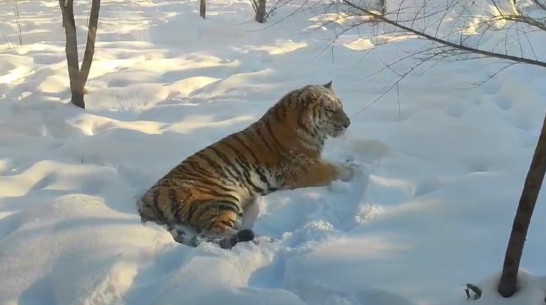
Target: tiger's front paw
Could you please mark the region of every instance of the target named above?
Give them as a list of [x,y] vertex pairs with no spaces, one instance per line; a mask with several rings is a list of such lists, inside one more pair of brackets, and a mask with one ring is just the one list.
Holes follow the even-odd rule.
[[345,182],[352,180],[360,166],[353,160],[352,159],[348,159],[345,163],[337,165],[338,179]]

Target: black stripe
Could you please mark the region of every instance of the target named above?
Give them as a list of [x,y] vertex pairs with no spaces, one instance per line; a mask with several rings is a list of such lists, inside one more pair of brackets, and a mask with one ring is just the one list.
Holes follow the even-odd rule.
[[258,175],[261,181],[267,185],[269,189],[270,185],[269,180],[268,180],[266,175],[261,169],[259,166],[255,166],[254,169],[254,170]]
[[254,192],[259,193],[263,193],[264,190],[260,187],[254,184],[251,178],[252,165],[247,161],[244,155],[243,155],[233,146],[230,143],[226,142],[227,143],[223,143],[231,149],[232,149],[236,156],[236,158],[237,164],[241,166],[243,170],[242,174],[248,186],[250,186]]
[[[251,178],[251,172],[253,172],[253,165],[249,163],[245,156],[241,154],[230,144],[226,143],[236,154],[236,160],[241,167],[243,168],[243,173],[247,183],[253,187],[254,191],[260,192],[263,191],[260,187],[254,184]],[[261,172],[254,171],[254,172],[258,173],[259,177],[261,175],[265,178]],[[260,177],[260,180],[262,180],[262,177]]]
[[168,191],[169,198],[170,202],[170,207],[172,212],[175,219],[175,221],[182,222],[181,212],[181,208],[184,203],[179,201],[176,195],[176,191],[174,189],[170,188]]
[[230,202],[219,202],[216,207],[219,209],[217,210],[226,211],[233,211],[235,214],[240,215],[242,214],[238,205],[234,203]]
[[[214,173],[198,169],[201,167],[194,161],[190,161],[187,165],[191,167],[185,174],[185,178],[193,180],[193,182],[200,182],[209,186],[217,186],[219,185],[219,181],[215,181],[217,177],[214,177]],[[218,187],[223,188],[227,191],[231,191],[233,190],[220,186]],[[223,179],[222,182],[229,182],[231,181]],[[235,183],[231,183],[232,186],[235,186]]]
[[247,186],[251,188],[254,193],[263,193],[264,190],[260,187],[254,184],[251,179],[250,175],[249,173],[247,177],[245,177],[247,182]]
[[196,216],[195,213],[197,212],[201,205],[205,204],[210,201],[208,200],[194,200],[188,203],[190,206],[188,210],[188,222],[192,222],[194,217]]
[[287,114],[287,109],[286,105],[282,104],[280,108],[282,109],[282,118],[286,118]]
[[151,207],[154,213],[156,218],[160,221],[165,222],[165,217],[163,213],[159,207],[159,196],[161,192],[159,188],[156,188],[153,193],[153,198]]
[[[303,138],[302,137],[301,141],[306,143],[308,145],[313,147],[316,146],[316,143],[314,143],[307,140],[309,139]],[[321,139],[319,139],[315,137],[311,134],[308,134],[311,138],[315,140],[319,140],[319,143],[322,144],[325,142]]]
[[297,121],[298,127],[299,127],[308,132],[309,130],[307,126],[304,123],[302,119],[303,119],[304,110],[303,106],[299,106],[297,110],[298,113],[297,117],[298,117]]
[[190,165],[190,170],[185,174],[189,174],[192,171],[194,171],[202,175],[206,176],[210,176],[211,172],[204,169],[197,161],[191,160],[189,160],[185,162],[189,167]]
[[[241,177],[242,175],[235,164],[224,154],[219,150],[216,148],[212,146],[208,148],[211,149],[226,165],[227,166],[223,168],[228,171],[232,177]],[[235,172],[236,174],[232,173]]]
[[221,220],[219,221],[218,222],[218,223],[223,224],[223,225],[231,228],[235,228],[235,222],[232,220]]
[[[249,172],[252,171],[256,173],[259,177],[259,179],[269,187],[269,182],[265,174],[263,173],[258,165],[253,165],[249,163],[245,162],[249,167],[248,170]],[[242,139],[241,139],[239,134],[234,134],[234,138],[237,142],[241,144],[242,147],[246,149],[256,162],[260,162],[259,161],[258,159],[250,148],[250,147],[246,145]],[[261,188],[252,183],[251,184],[251,185],[254,189],[254,191],[259,193],[263,193],[264,190]],[[234,147],[230,146],[235,152],[239,153]],[[242,159],[246,161],[246,157],[242,157]]]
[[198,156],[202,158],[208,164],[210,168],[216,172],[220,177],[228,178],[230,178],[225,175],[227,174],[226,172],[221,165],[213,160],[205,154],[205,151],[200,151],[198,154]]
[[281,120],[282,122],[282,118],[280,112],[280,106],[275,106],[273,109],[273,115],[276,120],[280,122]]
[[239,202],[239,198],[236,197],[228,193],[222,193],[210,188],[208,189],[204,188],[206,189],[200,190],[205,194],[214,196],[218,198],[225,199],[230,199],[234,201],[232,202]]
[[207,173],[202,171],[197,168],[196,168],[191,164],[188,163],[188,169],[184,174],[183,178],[185,179],[192,180],[202,180],[208,178],[210,175],[210,173]]
[[235,147],[228,142],[224,142],[223,144],[230,148],[234,153],[239,164],[240,165],[245,169],[248,170],[250,170],[250,165],[248,162],[248,161],[244,155]]
[[286,150],[286,149],[281,143],[275,136],[272,130],[271,125],[269,121],[268,120],[265,124],[268,131],[271,135],[272,138],[277,145],[278,146],[282,149],[280,150]]
[[168,175],[170,177],[168,178],[173,178],[177,179],[179,178],[183,178],[184,174],[183,170],[182,172],[180,168],[184,166],[180,164],[171,170]]
[[237,141],[248,151],[255,161],[257,161],[259,160],[254,153],[250,148],[250,147],[246,145],[242,139],[241,139],[239,134],[235,134],[234,133],[233,138]]
[[225,192],[233,192],[234,190],[221,184],[219,181],[213,181],[202,179],[198,180],[193,181],[193,185],[195,185],[195,187],[199,187],[200,186],[204,188],[217,188]]
[[[231,181],[223,167],[219,164],[215,162],[207,156],[200,152],[200,156],[212,169],[212,170],[218,174],[219,178],[226,178],[224,179],[220,179],[224,182],[230,182],[229,185],[235,186],[236,184],[232,181]],[[216,186],[220,183],[214,181],[216,177],[213,177],[214,173],[207,171],[203,169],[201,172],[204,176],[212,180],[209,186]],[[198,166],[196,167],[202,168],[197,162],[193,161],[188,161],[188,164]],[[207,181],[198,177],[197,181],[205,182]]]
[[260,139],[264,142],[266,147],[271,151],[276,150],[274,151],[278,151],[276,149],[272,148],[268,142],[265,137],[262,133],[262,132],[261,128],[258,128],[257,133]]
[[254,192],[262,193],[263,189],[255,184],[252,180],[251,173],[252,169],[250,164],[245,165],[245,161],[237,157],[236,160],[237,160],[239,165],[243,168],[242,176],[245,180],[247,186],[251,187]]

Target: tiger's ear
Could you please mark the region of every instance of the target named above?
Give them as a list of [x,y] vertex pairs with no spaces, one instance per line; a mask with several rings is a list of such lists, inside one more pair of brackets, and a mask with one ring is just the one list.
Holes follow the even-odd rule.
[[314,103],[315,103],[318,97],[316,93],[310,90],[306,90],[302,92],[299,99],[299,105],[305,108],[308,107]]
[[328,82],[328,83],[323,85],[323,87],[327,88],[328,89],[332,90],[332,81]]

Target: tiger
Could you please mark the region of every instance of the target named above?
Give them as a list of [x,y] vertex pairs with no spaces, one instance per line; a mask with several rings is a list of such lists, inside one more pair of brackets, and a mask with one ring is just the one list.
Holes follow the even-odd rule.
[[194,153],[170,170],[137,199],[138,212],[142,223],[153,222],[170,232],[175,242],[194,247],[203,242],[211,242],[225,249],[232,249],[237,243],[255,241],[256,235],[252,229],[257,213],[257,198],[277,191],[311,187],[326,186],[335,180],[348,181],[353,177],[355,168],[347,163],[335,164],[320,158],[327,137],[340,137],[352,123],[344,110],[341,100],[334,92],[331,81],[325,84],[311,84],[289,91],[258,119],[242,130],[233,133]]

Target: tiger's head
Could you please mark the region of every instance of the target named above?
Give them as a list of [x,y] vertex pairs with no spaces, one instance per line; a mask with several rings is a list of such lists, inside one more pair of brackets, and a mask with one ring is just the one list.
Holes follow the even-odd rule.
[[334,93],[331,81],[323,85],[308,85],[300,89],[298,101],[300,110],[300,123],[305,125],[313,135],[319,138],[336,137],[342,135],[352,122],[344,111],[340,98]]

